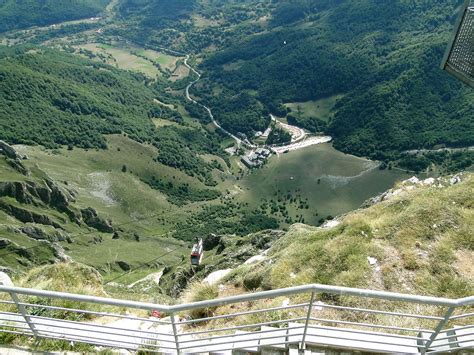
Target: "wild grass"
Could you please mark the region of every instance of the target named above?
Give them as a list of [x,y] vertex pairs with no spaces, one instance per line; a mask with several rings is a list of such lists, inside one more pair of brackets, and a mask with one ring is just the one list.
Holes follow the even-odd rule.
[[[183,296],[183,301],[186,303],[190,303],[204,301],[214,299],[218,297],[219,293],[217,285],[204,282],[192,282],[187,288],[187,289]],[[188,316],[192,319],[196,319],[208,317],[212,315],[216,307],[207,307],[188,311],[185,316]]]

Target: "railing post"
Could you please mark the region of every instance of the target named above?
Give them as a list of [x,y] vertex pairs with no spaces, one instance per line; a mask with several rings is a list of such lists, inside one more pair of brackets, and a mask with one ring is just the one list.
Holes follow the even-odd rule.
[[426,354],[426,353],[429,349],[429,348],[435,340],[436,338],[443,329],[445,325],[449,322],[450,318],[453,313],[456,307],[452,306],[450,307],[449,307],[444,317],[438,324],[434,331],[424,346],[421,352],[422,354]]
[[311,295],[311,297],[310,302],[308,307],[308,311],[305,323],[304,331],[301,344],[301,349],[304,350],[306,345],[306,343],[305,345],[306,339],[307,331],[309,323],[311,317],[312,309],[314,301],[315,295],[315,291],[313,291]]
[[35,337],[36,339],[38,336],[38,332],[30,317],[29,317],[24,306],[20,304],[20,301],[18,297],[15,293],[9,293],[12,299],[16,305],[21,315],[22,315]]
[[[33,323],[31,319],[28,315],[24,306],[19,303],[21,303],[18,297],[15,293],[11,292],[8,293],[17,307],[21,315],[22,315],[35,337],[36,339],[38,336],[38,332]],[[0,285],[13,287],[14,285],[10,278],[6,273],[2,272],[0,272]]]
[[171,322],[173,331],[174,339],[175,337],[176,350],[178,355],[180,354],[179,340],[179,336],[177,330],[174,313],[172,313],[170,319],[171,317]]

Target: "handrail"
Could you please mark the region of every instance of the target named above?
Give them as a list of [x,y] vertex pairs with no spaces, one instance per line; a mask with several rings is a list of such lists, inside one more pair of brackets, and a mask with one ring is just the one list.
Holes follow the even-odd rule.
[[[375,338],[356,341],[369,343],[373,346],[398,345],[397,339],[414,342],[402,346],[416,348],[423,354],[436,353],[443,348],[444,341],[455,339],[457,349],[466,348],[463,344],[472,342],[464,332],[472,326],[454,327],[454,321],[461,325],[466,325],[464,320],[474,315],[467,310],[462,315],[455,315],[456,308],[474,305],[474,296],[457,299],[441,298],[318,284],[312,284],[232,296],[185,304],[163,305],[150,303],[18,287],[0,284],[0,292],[12,296],[13,302],[1,302],[18,308],[18,313],[4,312],[0,324],[0,332],[20,334],[7,328],[30,330],[24,335],[73,341],[116,348],[137,348],[170,349],[180,354],[189,349],[199,348],[205,341],[222,351],[231,341],[236,346],[244,347],[244,343],[266,341],[262,346],[268,346],[268,340],[275,340],[275,345],[297,344],[301,349],[315,339],[310,330],[332,331],[337,330],[347,333],[347,338],[339,333],[330,333],[325,338],[354,340],[349,334],[367,335]],[[321,304],[319,310],[315,297],[322,293],[336,295],[434,306],[444,310],[442,316],[427,315],[380,309],[363,308]],[[303,295],[311,299],[295,304],[287,304],[215,315],[210,315],[195,319],[180,319],[179,315],[197,309],[210,309],[225,305],[264,300],[270,300],[291,295]],[[20,295],[72,301],[124,308],[161,312],[170,318],[162,320],[112,312],[94,311],[84,306],[79,309],[36,303],[20,302]],[[47,316],[28,314],[28,308],[42,308],[46,310],[88,314],[101,317],[152,323],[146,330],[101,324],[68,320]],[[370,322],[354,321],[313,314],[323,309],[345,312],[362,312],[421,321],[432,322],[432,327],[421,322],[417,325],[387,324],[377,321]],[[256,320],[247,320],[245,324],[225,323],[230,319],[242,316],[266,315],[282,311],[291,312],[283,318]],[[195,325],[215,321],[218,327],[192,329]],[[248,340],[243,334],[226,335],[238,331],[252,334]],[[367,328],[380,328],[380,332],[361,330]],[[465,331],[458,335],[451,335],[454,331]],[[277,327],[272,330],[264,330],[263,327]],[[329,323],[338,325],[334,327],[323,325]],[[416,333],[404,336],[403,332]],[[282,337],[281,331],[285,331],[287,335]],[[456,337],[463,337],[468,340],[460,340]]]
[[128,301],[95,296],[81,295],[62,292],[41,290],[28,288],[5,286],[0,286],[0,292],[21,294],[41,297],[56,298],[100,304],[105,304],[113,306],[134,308],[148,310],[157,310],[163,312],[179,312],[208,307],[216,307],[238,302],[249,301],[286,296],[308,292],[327,293],[343,296],[354,296],[368,298],[382,299],[390,301],[400,301],[450,307],[457,307],[470,305],[474,305],[474,296],[458,299],[439,298],[435,297],[405,294],[391,292],[370,290],[337,286],[331,286],[318,284],[305,285],[274,290],[258,292],[221,298],[205,301],[174,305],[169,306],[137,301]]

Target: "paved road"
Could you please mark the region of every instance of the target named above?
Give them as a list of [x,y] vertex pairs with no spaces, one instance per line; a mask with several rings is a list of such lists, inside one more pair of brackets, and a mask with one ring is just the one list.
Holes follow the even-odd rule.
[[280,126],[286,130],[289,131],[292,137],[291,139],[291,143],[295,143],[302,140],[306,137],[306,132],[302,128],[288,124],[286,124],[276,119],[275,115],[270,114],[272,121],[276,122],[276,124]]
[[197,79],[193,81],[186,87],[185,91],[187,100],[199,105],[205,109],[208,113],[214,125],[223,132],[230,137],[234,139],[239,147],[243,145],[249,148],[255,148],[256,146],[245,142],[234,135],[222,127],[215,119],[210,108],[204,105],[193,99],[190,95],[189,91],[192,86],[200,80],[201,74],[188,64],[189,55],[187,55],[184,61],[184,65],[191,71],[197,75]]

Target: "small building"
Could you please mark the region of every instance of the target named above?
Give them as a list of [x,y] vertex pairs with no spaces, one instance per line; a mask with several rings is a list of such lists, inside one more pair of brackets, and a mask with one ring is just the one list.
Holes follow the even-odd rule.
[[255,164],[248,158],[250,157],[245,156],[241,158],[242,163],[246,166],[251,169],[255,167]]
[[271,154],[271,150],[264,148],[257,148],[255,151],[247,156],[242,157],[241,160],[248,168],[253,168],[262,166],[266,161]]

